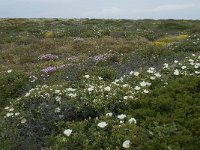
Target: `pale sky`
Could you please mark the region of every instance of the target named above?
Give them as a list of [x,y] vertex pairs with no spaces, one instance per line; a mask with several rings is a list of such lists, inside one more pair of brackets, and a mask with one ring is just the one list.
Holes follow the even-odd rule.
[[97,18],[130,19],[200,19],[200,0],[0,0],[0,18],[8,18],[6,17],[13,18]]

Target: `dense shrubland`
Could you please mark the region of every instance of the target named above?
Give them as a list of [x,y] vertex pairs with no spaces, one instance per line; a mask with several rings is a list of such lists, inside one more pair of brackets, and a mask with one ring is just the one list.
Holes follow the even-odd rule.
[[197,150],[200,146],[200,132],[199,128],[200,118],[200,46],[199,21],[153,20],[142,20],[138,21],[126,20],[94,20],[84,19],[80,20],[48,19],[0,19],[0,26],[0,133],[0,144],[2,150],[13,150],[17,149],[26,150],[39,149],[43,150],[78,149],[127,149],[172,149]]

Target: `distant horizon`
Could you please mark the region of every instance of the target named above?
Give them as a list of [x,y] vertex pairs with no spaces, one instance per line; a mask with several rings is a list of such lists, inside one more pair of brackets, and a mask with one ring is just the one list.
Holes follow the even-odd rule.
[[104,19],[123,19],[138,20],[151,19],[158,20],[162,19],[167,20],[165,19],[184,20],[200,20],[200,0],[156,0],[149,2],[149,0],[114,0],[53,0],[0,0],[0,18],[67,18],[71,19],[75,18]]
[[189,20],[196,21],[200,21],[200,19],[179,19],[167,18],[163,19],[163,18],[158,19],[148,18],[133,19],[129,18],[63,18],[59,17],[55,18],[47,17],[39,18],[35,17],[35,18],[34,17],[26,18],[17,17],[13,18],[12,17],[8,17],[6,18],[0,18],[1,19],[62,19],[67,20],[73,19],[82,20],[80,19],[86,20],[84,19],[93,20],[130,20],[134,21],[135,19],[135,21],[142,20],[156,20],[154,21],[163,20],[185,20],[185,21]]

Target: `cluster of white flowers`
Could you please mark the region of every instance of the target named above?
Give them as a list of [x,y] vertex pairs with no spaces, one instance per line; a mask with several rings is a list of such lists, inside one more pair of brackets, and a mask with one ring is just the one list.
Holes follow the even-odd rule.
[[140,86],[143,87],[150,86],[151,84],[151,83],[143,81],[141,83],[140,81]]
[[[111,99],[115,98],[118,93],[122,94],[121,95],[120,101],[126,102],[128,101],[137,100],[137,94],[142,93],[146,94],[152,91],[148,86],[152,86],[154,80],[162,81],[164,85],[168,85],[168,80],[163,77],[167,76],[161,71],[157,73],[156,68],[150,67],[145,74],[140,73],[135,71],[131,71],[128,75],[115,80],[110,84],[106,82],[100,77],[94,78],[87,75],[83,77],[89,80],[84,80],[85,84],[84,90],[79,88],[75,89],[70,87],[66,88],[62,85],[46,86],[48,85],[37,86],[33,89],[32,89],[24,95],[24,98],[39,97],[54,97],[55,101],[61,104],[61,100],[62,100],[64,96],[68,96],[70,98],[75,98],[81,93],[85,99],[89,100],[86,104],[93,105],[91,104],[98,105],[96,104],[105,105]],[[181,75],[185,75],[192,74],[200,75],[200,64],[199,59],[200,61],[200,57],[199,55],[198,60],[194,58],[187,58],[186,62],[180,63],[175,59],[174,64],[169,66],[169,64],[165,63],[163,69],[171,75],[169,76],[176,76],[177,78]],[[20,120],[22,124],[26,123],[28,119],[21,116],[22,112],[14,112],[15,109],[12,107],[5,107],[6,113],[4,118],[12,118],[16,116],[20,116]],[[136,126],[137,122],[136,118],[129,118],[128,113],[127,115],[123,114],[120,114],[116,116],[117,123],[122,123],[126,124],[127,123],[132,124]],[[100,122],[94,125],[100,128],[104,128],[108,126],[109,122],[104,122],[107,120]],[[107,119],[113,119],[115,115],[114,116],[112,112],[108,112],[104,117]],[[125,148],[130,148],[130,140],[125,140],[122,145]],[[61,109],[60,105],[54,108],[54,112],[60,115]],[[70,129],[66,129],[63,133],[67,136],[71,136],[72,130]],[[90,97],[88,98],[88,91],[91,97],[93,97],[90,101]],[[122,126],[124,124],[119,124]],[[139,75],[141,74],[141,78]],[[94,96],[92,95],[94,92]]]
[[132,71],[128,74],[132,75],[137,76],[135,77],[139,76],[139,72],[133,71]]
[[94,91],[94,86],[90,86],[87,90],[90,92]]
[[146,71],[151,74],[155,73],[155,68],[151,67]]

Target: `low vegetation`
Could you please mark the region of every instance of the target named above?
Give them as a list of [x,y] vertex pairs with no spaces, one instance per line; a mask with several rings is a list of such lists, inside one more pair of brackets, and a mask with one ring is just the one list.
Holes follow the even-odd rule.
[[109,149],[164,150],[198,150],[200,146],[200,132],[199,128],[200,120],[200,28],[200,21],[173,20],[140,20],[136,21],[130,20],[62,19],[0,19],[0,132],[0,144],[2,150],[34,150],[95,149]]

